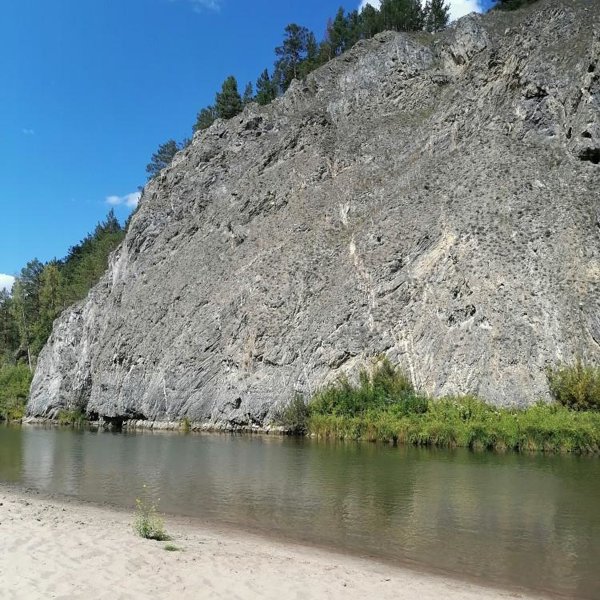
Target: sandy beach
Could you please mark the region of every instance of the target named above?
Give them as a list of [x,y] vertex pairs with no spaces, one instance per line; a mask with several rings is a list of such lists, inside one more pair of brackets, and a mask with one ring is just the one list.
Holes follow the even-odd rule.
[[179,552],[167,552],[164,543],[140,539],[132,530],[133,514],[64,499],[54,499],[0,487],[0,597],[10,599],[60,598],[65,599],[225,598],[229,599],[266,598],[345,598],[446,599],[485,600],[535,597],[518,593],[485,588],[474,584],[382,564],[369,560],[270,539],[243,532],[234,532],[206,526],[181,518],[166,518],[166,528]]

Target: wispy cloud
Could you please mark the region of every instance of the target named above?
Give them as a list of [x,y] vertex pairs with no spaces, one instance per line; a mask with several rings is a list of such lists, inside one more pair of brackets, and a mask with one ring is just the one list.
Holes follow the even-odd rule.
[[[472,12],[482,12],[484,8],[484,0],[447,0],[450,7],[450,19],[454,20]],[[363,9],[369,4],[375,8],[379,8],[381,4],[381,0],[362,0],[359,6],[359,10]]]
[[22,130],[22,134],[26,136],[31,136],[35,135],[35,130],[30,128],[23,128]]
[[0,290],[6,290],[10,292],[11,289],[16,279],[12,276],[0,273]]
[[129,208],[135,208],[138,204],[141,196],[141,192],[132,192],[134,193],[127,194],[123,196],[111,195],[106,198],[106,203],[111,206],[125,206]]
[[[224,0],[183,0],[192,6],[193,10],[198,13],[204,12],[208,10],[211,11],[219,11]],[[180,0],[170,0],[171,2],[175,2]]]
[[480,0],[449,0],[450,10],[450,20],[454,20],[472,12],[483,12],[483,2]]

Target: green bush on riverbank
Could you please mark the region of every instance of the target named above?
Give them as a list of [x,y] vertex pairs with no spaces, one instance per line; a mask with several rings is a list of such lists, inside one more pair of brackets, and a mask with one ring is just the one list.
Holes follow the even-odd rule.
[[22,419],[25,414],[25,408],[30,386],[32,375],[28,367],[22,364],[17,365],[5,366],[0,367],[0,420],[5,420],[10,421]]
[[[305,430],[319,437],[447,447],[465,447],[476,449],[559,452],[600,452],[600,411],[575,411],[559,404],[539,404],[526,409],[493,407],[474,397],[457,397],[435,400],[418,393],[407,378],[384,359],[370,372],[360,372],[359,382],[355,385],[344,379],[316,394],[308,406]],[[562,367],[563,394],[568,395],[567,390],[585,389],[589,392],[589,371],[584,379],[577,376],[576,367]]]
[[548,370],[547,374],[551,393],[557,402],[569,408],[576,410],[600,410],[600,368],[584,364],[580,359],[573,365],[564,365]]

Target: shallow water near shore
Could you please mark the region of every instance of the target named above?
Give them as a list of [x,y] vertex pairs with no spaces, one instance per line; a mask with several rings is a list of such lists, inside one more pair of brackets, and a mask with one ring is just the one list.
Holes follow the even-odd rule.
[[36,427],[0,428],[0,481],[100,503],[133,508],[144,487],[159,500],[162,511],[277,535],[293,540],[325,545],[346,551],[476,579],[492,585],[523,587],[558,595],[581,598],[600,598],[600,460],[596,457],[521,455],[390,447],[376,444],[331,443],[273,436],[187,435],[172,433],[111,433]]

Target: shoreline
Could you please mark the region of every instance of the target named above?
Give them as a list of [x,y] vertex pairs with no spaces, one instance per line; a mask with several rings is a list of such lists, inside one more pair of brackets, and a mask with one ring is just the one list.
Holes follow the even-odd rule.
[[279,598],[287,596],[309,598],[362,598],[366,597],[465,600],[541,599],[549,597],[530,592],[499,589],[442,575],[293,542],[285,542],[279,538],[202,522],[187,517],[165,516],[165,527],[173,539],[169,542],[183,551],[166,552],[165,543],[145,540],[135,535],[132,528],[133,513],[111,506],[97,505],[69,497],[57,497],[0,483],[0,530],[3,543],[0,548],[0,581],[9,598],[87,597],[102,598],[196,598],[200,597]]

